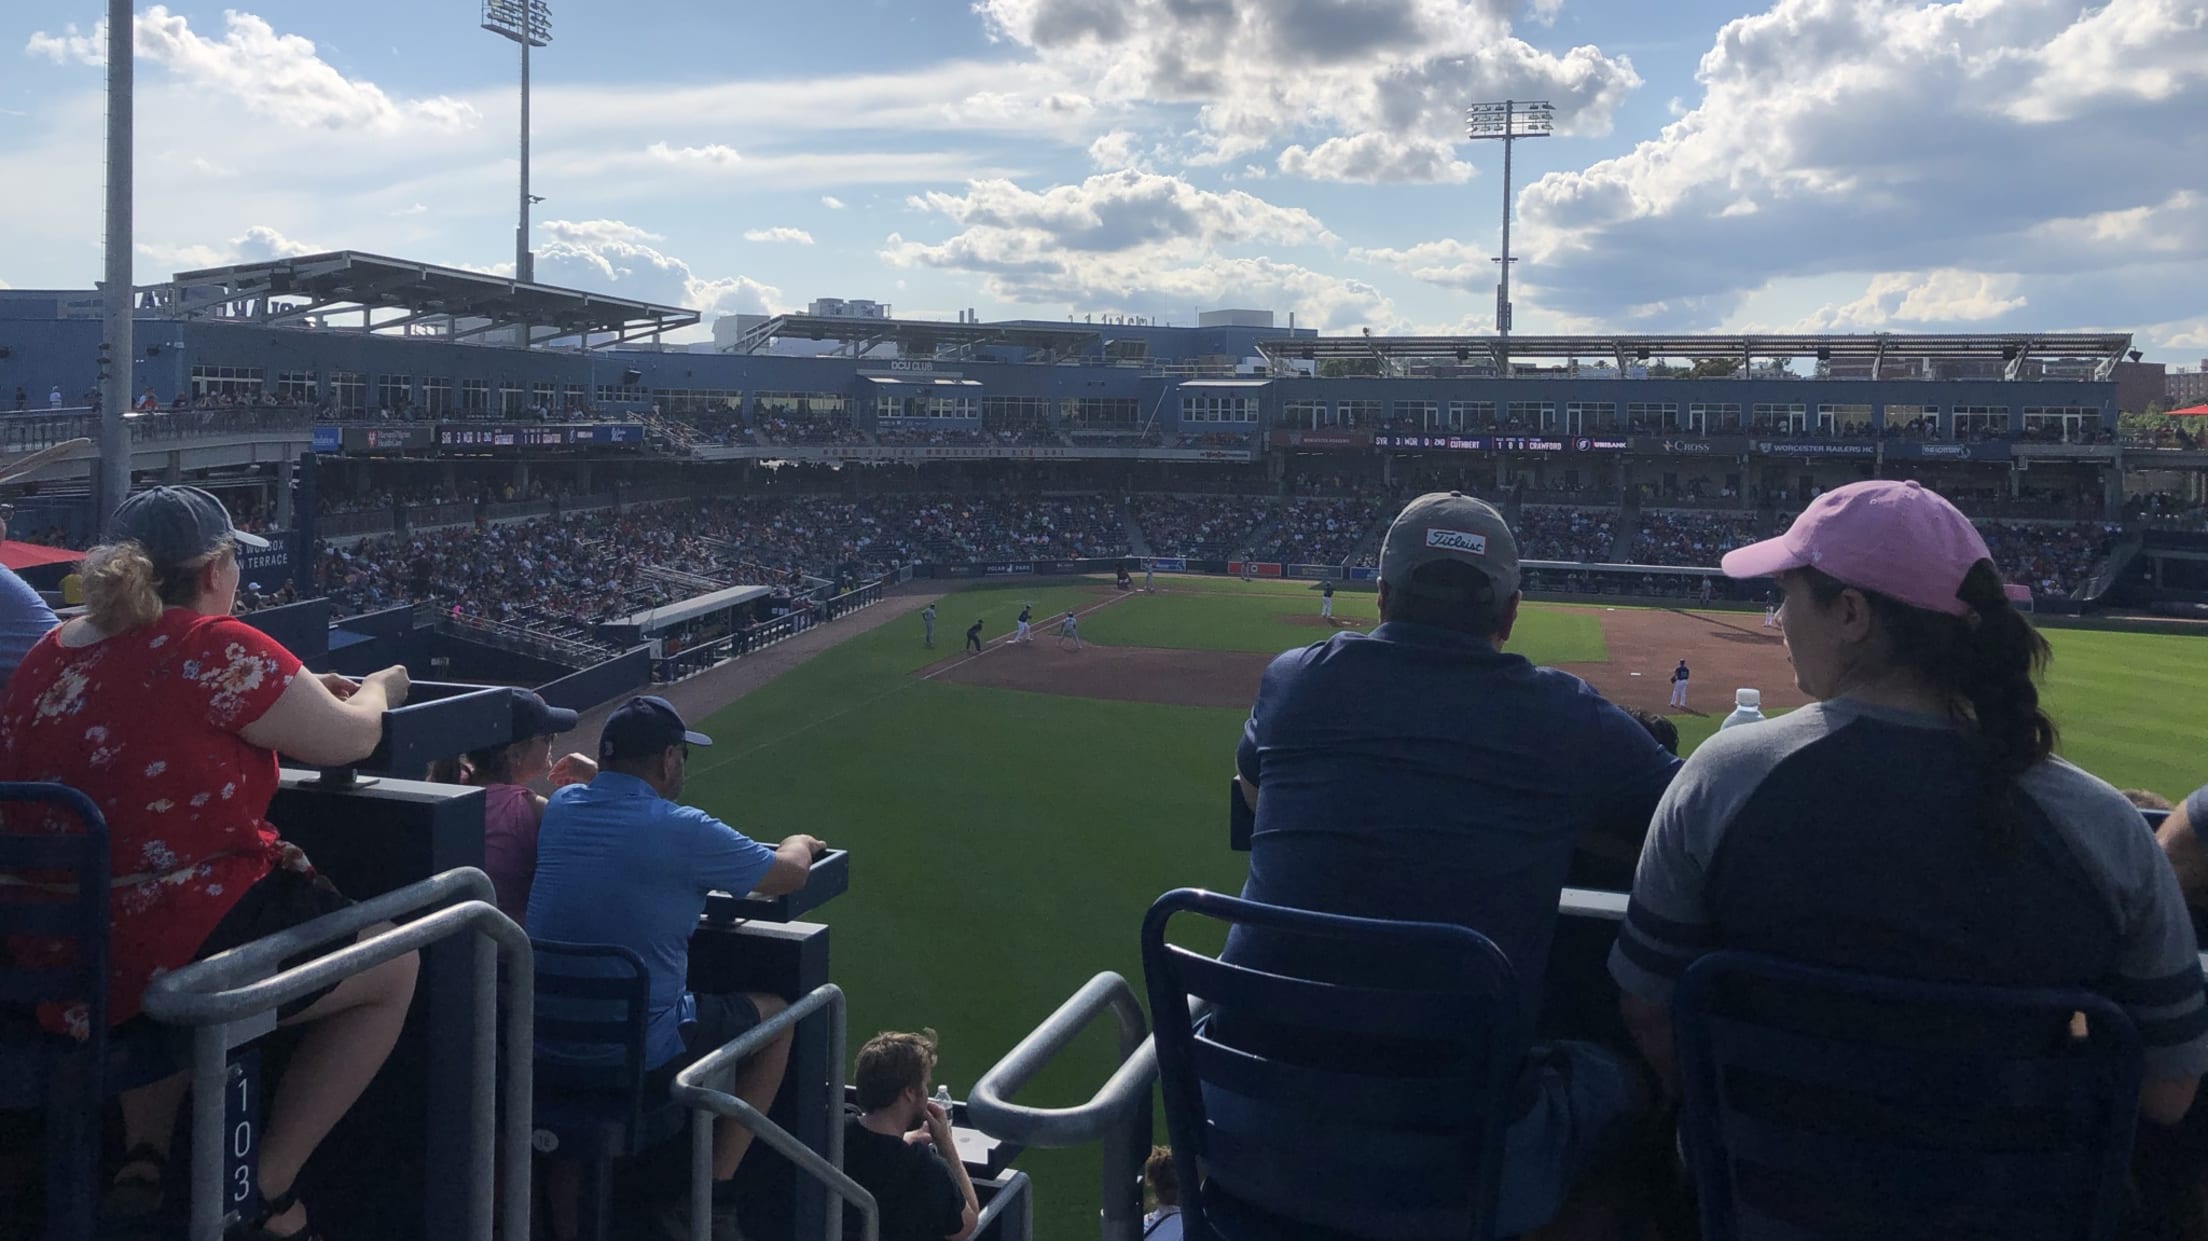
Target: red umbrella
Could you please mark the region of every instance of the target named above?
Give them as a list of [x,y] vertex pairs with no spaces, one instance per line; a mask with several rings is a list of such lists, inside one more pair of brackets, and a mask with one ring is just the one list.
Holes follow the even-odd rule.
[[0,563],[13,571],[44,565],[79,562],[83,559],[83,552],[10,540],[0,542]]
[[2179,417],[2197,417],[2208,416],[2208,404],[2201,404],[2180,409],[2170,411],[2168,416]]

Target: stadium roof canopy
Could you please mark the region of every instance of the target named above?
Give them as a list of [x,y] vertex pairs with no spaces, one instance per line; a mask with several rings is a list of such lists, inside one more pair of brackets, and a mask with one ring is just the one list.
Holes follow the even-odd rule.
[[839,341],[850,348],[851,356],[860,356],[883,343],[895,343],[904,357],[932,358],[947,350],[961,355],[985,345],[1003,345],[1034,350],[1045,362],[1097,352],[1101,347],[1101,334],[1093,327],[1046,327],[1027,324],[992,324],[791,314],[775,316],[750,327],[725,352],[751,354],[765,350],[775,338]]
[[1413,360],[1500,363],[1505,348],[1510,359],[1614,358],[1621,371],[1633,363],[1665,358],[1717,358],[1740,361],[1744,372],[1756,359],[1813,358],[1873,363],[1902,358],[1969,359],[2002,362],[2008,378],[2018,378],[2029,359],[2084,358],[2096,361],[2096,378],[2107,379],[2133,345],[2129,333],[2075,333],[2071,334],[1921,334],[1723,336],[1719,335],[1513,336],[1503,340],[1490,336],[1376,336],[1284,338],[1258,342],[1259,350],[1276,369],[1294,360],[1380,360],[1384,367]]
[[405,333],[458,341],[498,332],[523,333],[531,348],[566,339],[595,349],[696,325],[702,317],[694,310],[520,281],[505,277],[345,250],[179,273],[167,283],[140,290],[141,306],[171,318],[214,320],[272,326],[298,326],[319,320],[323,328],[345,328],[330,317],[360,313],[359,330],[377,333]]

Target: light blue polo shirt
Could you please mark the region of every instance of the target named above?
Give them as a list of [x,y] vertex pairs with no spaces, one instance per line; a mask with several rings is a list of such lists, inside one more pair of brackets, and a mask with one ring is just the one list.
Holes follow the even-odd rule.
[[767,875],[776,854],[699,809],[666,800],[638,777],[603,771],[591,783],[560,788],[550,798],[539,832],[537,862],[526,914],[526,928],[533,938],[562,942],[619,945],[638,953],[651,979],[646,1065],[655,1068],[684,1051],[680,1025],[696,1020],[695,1000],[687,987],[688,945],[710,891],[749,893]]
[[0,566],[0,689],[4,687],[25,655],[44,635],[58,624],[57,618],[38,593],[11,570]]

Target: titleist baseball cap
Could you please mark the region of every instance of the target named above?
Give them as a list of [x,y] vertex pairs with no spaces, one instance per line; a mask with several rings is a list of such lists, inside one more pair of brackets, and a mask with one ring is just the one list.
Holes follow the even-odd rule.
[[1380,561],[1380,580],[1396,589],[1408,589],[1413,572],[1423,565],[1440,561],[1453,561],[1476,567],[1489,581],[1498,600],[1517,592],[1520,577],[1517,542],[1500,513],[1488,503],[1460,492],[1427,493],[1411,501],[1397,517],[1384,538]]
[[1849,586],[1886,596],[1906,605],[1959,617],[1973,610],[1956,593],[1974,564],[1993,557],[1973,524],[1945,498],[1913,481],[1873,480],[1841,486],[1814,499],[1783,535],[1728,552],[1721,561],[1724,572],[1731,578],[1761,577],[1811,567]]
[[111,542],[135,541],[143,546],[154,564],[166,566],[186,563],[206,554],[226,537],[239,546],[258,549],[271,546],[266,538],[236,529],[223,503],[212,494],[198,487],[162,485],[132,494],[118,506],[109,524],[107,539]]

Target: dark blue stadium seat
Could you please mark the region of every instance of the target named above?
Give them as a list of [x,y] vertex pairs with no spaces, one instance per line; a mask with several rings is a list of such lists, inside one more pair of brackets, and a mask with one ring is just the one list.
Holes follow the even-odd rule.
[[[1849,1237],[2094,1241],[2114,1235],[2123,1201],[2142,1071],[2139,1037],[2122,1010],[2093,992],[1922,983],[1842,972],[1754,954],[1723,952],[1702,957],[1686,972],[1672,1002],[1683,1093],[1682,1137],[1699,1196],[1703,1241]],[[2073,1014],[2083,1013],[2087,1033],[2072,1036]]]
[[[37,803],[48,810],[10,809],[0,824],[0,897],[0,1109],[43,1110],[46,1159],[46,1231],[51,1241],[78,1241],[94,1234],[104,1102],[119,1091],[155,1080],[175,1068],[166,1040],[150,1027],[115,1036],[108,1028],[107,1003],[110,868],[106,824],[94,804],[77,789],[51,783],[0,783],[0,805]],[[21,967],[8,958],[3,939],[16,934],[58,939],[74,947],[72,964],[47,968]],[[34,1020],[36,1006],[85,1004],[87,1037],[83,1040],[46,1033]]]
[[683,1130],[687,1114],[668,1097],[646,1098],[645,1050],[650,980],[637,953],[620,946],[572,944],[533,940],[535,970],[534,1128],[539,1152],[585,1165],[579,1212],[581,1235],[604,1241],[611,1223],[614,1160],[639,1154]]
[[[1142,945],[1164,1103],[1184,1200],[1184,1226],[1190,1241],[1430,1241],[1490,1237],[1503,1135],[1525,1043],[1514,971],[1498,949],[1479,933],[1453,925],[1381,921],[1287,909],[1183,888],[1161,896],[1144,919]],[[1390,974],[1413,985],[1384,989],[1257,973],[1164,941],[1169,921],[1183,912],[1274,933],[1353,941],[1391,962]],[[1214,1006],[1192,1021],[1189,998]]]

